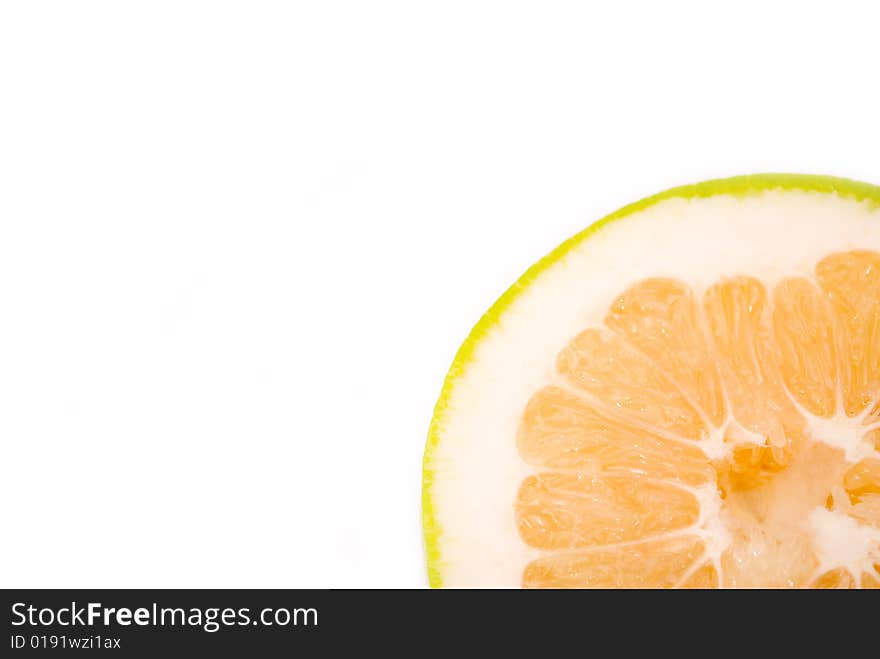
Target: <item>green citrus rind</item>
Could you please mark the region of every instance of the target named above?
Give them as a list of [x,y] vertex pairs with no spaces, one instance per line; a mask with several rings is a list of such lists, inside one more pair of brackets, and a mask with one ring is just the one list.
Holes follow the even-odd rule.
[[457,381],[472,361],[476,347],[492,328],[496,326],[503,314],[525,289],[543,273],[593,234],[615,221],[651,207],[662,201],[673,198],[703,198],[717,195],[750,196],[773,190],[786,190],[824,193],[870,203],[873,208],[880,208],[880,187],[870,184],[848,179],[827,176],[768,173],[719,179],[673,188],[626,206],[594,223],[565,241],[533,265],[509,288],[499,297],[473,328],[457,352],[445,379],[430,425],[423,461],[422,518],[429,584],[433,588],[442,587],[442,560],[439,543],[442,531],[437,518],[432,495],[434,479],[433,456],[441,437],[449,401]]

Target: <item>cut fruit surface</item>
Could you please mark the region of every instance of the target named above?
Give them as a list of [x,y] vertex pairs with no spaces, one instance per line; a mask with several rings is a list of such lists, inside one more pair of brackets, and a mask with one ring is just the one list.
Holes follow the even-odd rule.
[[763,174],[675,189],[621,210],[567,242],[533,268],[490,310],[463,346],[449,374],[431,426],[424,468],[423,511],[431,586],[685,588],[758,587],[875,588],[880,584],[880,188],[838,179]]

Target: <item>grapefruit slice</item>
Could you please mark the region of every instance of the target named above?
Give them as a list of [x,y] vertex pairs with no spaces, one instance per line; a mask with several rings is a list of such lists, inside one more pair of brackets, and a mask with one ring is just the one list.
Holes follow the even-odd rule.
[[530,269],[482,318],[456,356],[437,404],[424,459],[423,515],[430,585],[437,587],[762,587],[877,588],[880,584],[880,187],[825,177],[761,175],[716,181],[675,189],[626,207],[575,236]]

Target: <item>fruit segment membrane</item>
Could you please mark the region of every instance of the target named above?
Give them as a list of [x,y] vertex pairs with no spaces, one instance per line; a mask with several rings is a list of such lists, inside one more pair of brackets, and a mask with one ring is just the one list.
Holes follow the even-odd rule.
[[812,277],[790,277],[771,283],[745,275],[722,279],[701,292],[673,278],[644,279],[616,296],[602,326],[586,328],[558,353],[553,383],[535,392],[524,411],[516,440],[520,457],[536,471],[522,481],[514,506],[519,536],[538,556],[523,569],[522,584],[527,587],[763,587],[880,588],[880,252],[851,251],[827,255],[816,266]]

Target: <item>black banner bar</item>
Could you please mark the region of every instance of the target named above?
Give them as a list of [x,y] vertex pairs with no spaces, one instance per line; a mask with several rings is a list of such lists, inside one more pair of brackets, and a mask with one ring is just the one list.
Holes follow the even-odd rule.
[[798,642],[816,642],[819,634],[849,632],[846,642],[861,630],[873,636],[878,625],[878,594],[871,592],[740,591],[736,592],[690,591],[538,591],[195,590],[2,590],[7,632],[0,657],[71,655],[119,657],[140,656],[208,656],[213,653],[260,657],[301,651],[336,656],[355,646],[363,650],[408,649],[414,655],[446,649],[457,654],[477,643],[490,648],[513,644],[521,651],[547,652],[564,647],[593,654],[608,641],[627,651],[680,652],[683,647],[728,647],[752,638],[756,648],[777,644],[789,650]]

